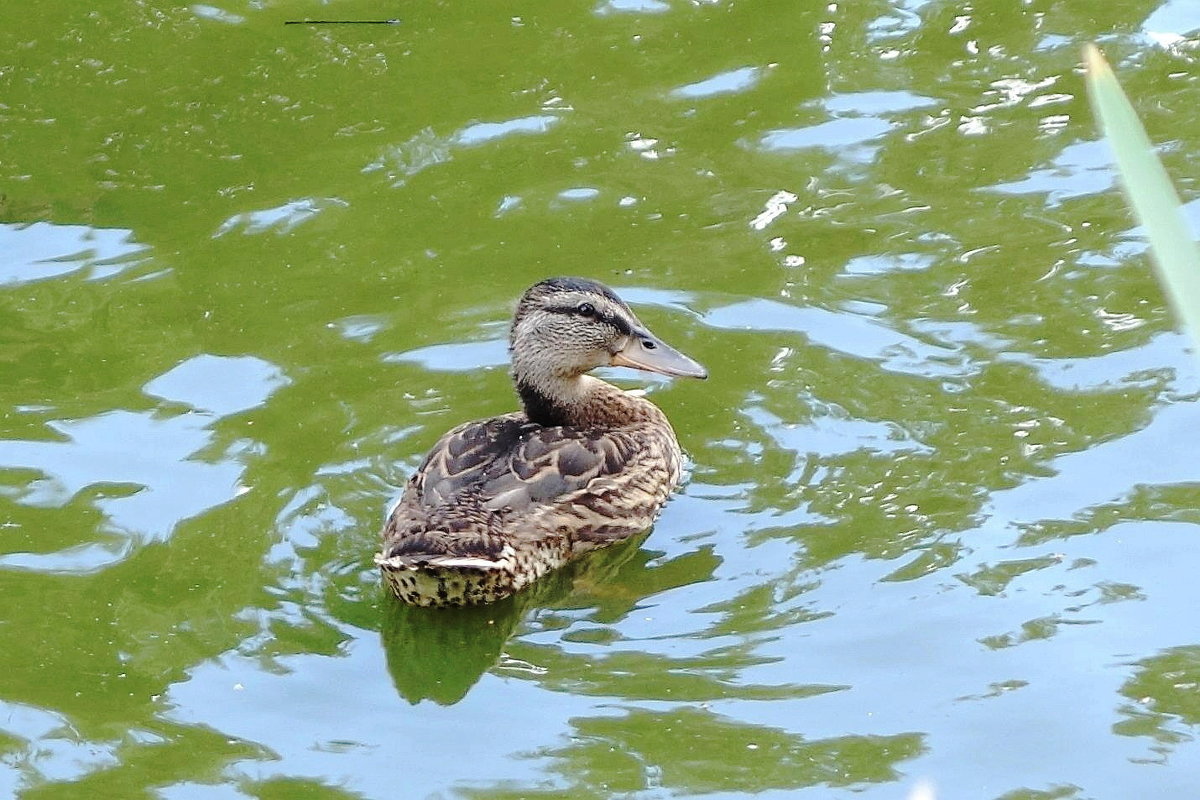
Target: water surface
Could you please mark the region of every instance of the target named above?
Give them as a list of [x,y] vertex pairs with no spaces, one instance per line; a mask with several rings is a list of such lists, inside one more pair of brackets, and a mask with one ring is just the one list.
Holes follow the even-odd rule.
[[[1196,222],[1200,116],[1195,9],[1182,0],[1089,4],[607,2],[559,7],[279,2],[190,5],[56,0],[0,27],[0,619],[0,794],[28,797],[275,798],[901,797],[925,779],[945,798],[1180,798],[1200,794],[1200,654],[1193,585],[1200,563],[1197,371],[1184,339],[1174,332],[1081,92],[1080,44],[1100,40],[1135,99]],[[669,414],[691,459],[690,480],[648,535],[587,559],[500,605],[438,613],[399,607],[382,594],[370,559],[385,512],[423,453],[451,424],[512,409],[503,340],[513,301],[529,283],[551,274],[584,274],[612,284],[656,331],[710,368],[708,382],[670,382],[614,371],[620,385],[644,388]],[[400,25],[284,26],[296,18],[395,19]]]

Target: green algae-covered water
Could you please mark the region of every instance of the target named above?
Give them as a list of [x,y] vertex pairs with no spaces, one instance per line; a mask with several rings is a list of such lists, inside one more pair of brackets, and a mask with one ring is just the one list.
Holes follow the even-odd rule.
[[[1193,1],[782,3],[593,0],[581,4],[42,1],[2,14],[0,41],[0,795],[24,798],[903,798],[925,781],[943,798],[1180,798],[1200,796],[1200,648],[1195,577],[1200,570],[1200,374],[1168,317],[1081,92],[1080,45],[1101,41],[1200,222],[1200,9]],[[513,409],[503,337],[513,300],[537,278],[581,274],[612,284],[654,330],[710,368],[708,382],[670,382],[614,370],[612,380],[645,390],[669,414],[691,459],[689,481],[647,536],[593,556],[498,606],[437,612],[401,608],[382,594],[371,560],[385,512],[423,452],[452,424]],[[401,20],[396,25],[285,25],[303,19]]]

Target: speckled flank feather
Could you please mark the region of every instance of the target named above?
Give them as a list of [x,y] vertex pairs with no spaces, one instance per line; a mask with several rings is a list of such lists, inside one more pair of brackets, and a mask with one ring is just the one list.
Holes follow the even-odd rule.
[[[461,425],[441,437],[414,474],[382,531],[383,549],[375,558],[389,587],[401,599],[414,605],[439,606],[490,602],[505,597],[582,552],[627,538],[649,527],[680,478],[681,451],[666,416],[650,402],[578,372],[562,378],[562,386],[535,373],[532,379],[551,391],[545,400],[554,425],[532,420],[528,401],[525,411]],[[549,291],[539,297],[532,311],[524,299],[517,320],[546,303],[580,303],[579,296],[590,296],[608,312],[622,314],[629,326],[641,325],[614,295],[582,291],[573,283],[563,291]],[[527,344],[514,332],[514,350]],[[622,345],[630,338],[613,325]],[[517,384],[529,376],[515,369]]]

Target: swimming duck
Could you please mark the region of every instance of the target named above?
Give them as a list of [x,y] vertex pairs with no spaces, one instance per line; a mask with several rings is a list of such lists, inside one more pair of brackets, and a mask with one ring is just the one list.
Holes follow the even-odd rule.
[[507,596],[583,552],[628,538],[650,526],[680,478],[682,454],[670,423],[657,405],[585,373],[600,366],[620,365],[672,376],[706,378],[705,368],[653,335],[610,288],[594,280],[562,277],[545,280],[529,288],[520,299],[509,332],[512,377],[523,411],[462,424],[441,437],[410,479],[382,532],[382,550],[374,557],[387,585],[402,601],[421,606],[452,606],[491,602]]

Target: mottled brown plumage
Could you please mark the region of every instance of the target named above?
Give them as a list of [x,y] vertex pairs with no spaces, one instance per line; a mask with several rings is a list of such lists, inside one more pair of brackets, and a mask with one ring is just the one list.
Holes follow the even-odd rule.
[[532,286],[519,301],[510,333],[513,377],[524,411],[459,425],[438,441],[409,481],[382,532],[383,548],[376,558],[388,586],[400,599],[416,605],[439,606],[489,602],[506,596],[582,552],[629,537],[649,527],[679,479],[682,456],[673,431],[664,414],[653,404],[584,373],[600,365],[619,364],[678,376],[705,377],[703,367],[655,338],[617,296],[600,283],[576,278],[556,278]]

